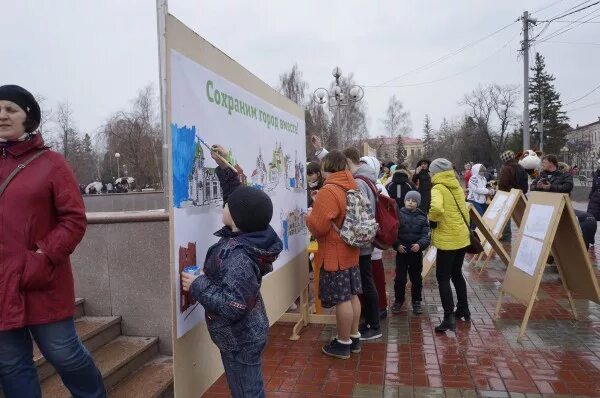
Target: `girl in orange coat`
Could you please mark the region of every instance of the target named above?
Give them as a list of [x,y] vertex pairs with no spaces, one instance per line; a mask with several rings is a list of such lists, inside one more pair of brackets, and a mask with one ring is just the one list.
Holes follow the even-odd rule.
[[319,297],[324,308],[336,307],[336,321],[338,336],[322,347],[322,352],[327,355],[342,359],[348,359],[351,353],[360,353],[360,334],[358,330],[361,308],[358,296],[362,291],[359,267],[359,249],[348,245],[342,240],[338,232],[333,228],[333,224],[341,228],[346,212],[346,190],[359,190],[351,173],[347,168],[346,158],[341,151],[331,151],[322,159],[322,174],[325,179],[324,185],[318,192],[314,200],[313,208],[309,213],[306,221],[310,231],[317,240],[319,248],[314,260],[314,266],[322,268],[319,284]]

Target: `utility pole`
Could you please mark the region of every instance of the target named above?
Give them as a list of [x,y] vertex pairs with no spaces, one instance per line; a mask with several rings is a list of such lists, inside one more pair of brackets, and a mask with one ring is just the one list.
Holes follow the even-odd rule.
[[543,152],[544,138],[544,128],[543,124],[544,118],[544,100],[543,96],[540,95],[540,114],[538,126],[538,130],[540,134],[540,151]]
[[523,40],[522,45],[524,72],[524,91],[523,128],[523,151],[530,149],[529,109],[529,37],[529,15],[528,11],[524,11],[522,18],[523,26]]

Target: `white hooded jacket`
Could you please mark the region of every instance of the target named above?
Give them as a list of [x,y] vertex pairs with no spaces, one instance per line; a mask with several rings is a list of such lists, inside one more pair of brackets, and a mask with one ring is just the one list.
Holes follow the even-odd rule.
[[[380,164],[379,160],[374,157],[370,156],[364,156],[360,158],[361,162],[366,164],[378,172],[380,168]],[[382,260],[382,250],[374,247],[371,257],[372,260]],[[389,197],[389,195],[385,187],[378,181],[376,184],[378,191],[383,195]]]
[[479,175],[480,171],[482,167],[482,164],[475,164],[472,169],[472,175],[468,183],[469,194],[468,195],[467,200],[482,204],[486,204],[487,195],[490,195],[490,190],[486,188],[487,181],[485,177]]

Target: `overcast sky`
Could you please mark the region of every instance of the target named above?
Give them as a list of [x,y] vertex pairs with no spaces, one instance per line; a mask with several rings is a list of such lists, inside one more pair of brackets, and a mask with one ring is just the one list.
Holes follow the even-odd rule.
[[[464,94],[477,86],[493,83],[522,85],[523,61],[518,57],[520,22],[426,70],[409,74],[388,84],[405,87],[374,87],[454,51],[515,21],[526,10],[533,11],[552,5],[533,16],[544,20],[560,14],[584,0],[506,0],[502,1],[462,0],[325,1],[321,0],[214,1],[170,0],[169,5],[171,13],[270,85],[276,85],[280,74],[297,62],[311,90],[330,85],[333,66],[340,66],[343,72],[353,72],[358,83],[365,86],[365,99],[369,112],[369,130],[372,137],[382,133],[380,121],[391,95],[395,94],[410,112],[414,137],[420,137],[424,115],[428,112],[436,129],[444,117],[454,121],[465,111],[458,103]],[[21,0],[4,3],[2,7],[2,43],[0,47],[0,84],[18,84],[47,98],[48,106],[66,98],[72,103],[78,127],[86,132],[95,132],[112,113],[127,106],[140,88],[152,82],[158,89],[158,68],[155,0],[53,1]],[[600,84],[600,23],[586,23],[534,48],[546,57],[547,70],[556,76],[555,84],[564,103],[579,98]],[[600,89],[566,108],[572,109],[598,103],[569,113],[572,125],[592,123],[600,117]],[[594,22],[600,22],[600,4],[564,20],[572,21],[596,10]],[[553,22],[542,37],[568,24]],[[440,80],[430,84],[413,84]],[[534,36],[542,28],[534,28]]]

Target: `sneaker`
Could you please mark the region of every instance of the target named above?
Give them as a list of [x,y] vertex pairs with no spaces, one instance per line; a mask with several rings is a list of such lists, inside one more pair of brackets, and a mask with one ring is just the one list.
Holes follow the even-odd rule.
[[361,334],[365,333],[370,327],[369,325],[365,323],[361,323],[358,329]]
[[414,301],[412,305],[413,309],[413,313],[417,315],[419,315],[423,313],[423,312],[420,300],[415,302]]
[[330,343],[323,346],[321,351],[326,355],[331,356],[340,359],[349,359],[351,350],[351,344],[344,344],[340,343],[337,339],[333,339]]
[[361,346],[360,337],[355,337],[357,338],[351,337],[352,343],[351,348],[351,352],[355,354],[357,354],[361,352]]
[[402,311],[401,310],[403,303],[397,301],[392,305],[391,310],[393,314],[398,314]]
[[376,329],[372,328],[369,327],[365,332],[361,332],[361,335],[360,339],[361,341],[365,341],[377,339],[382,337],[382,333],[380,329]]

